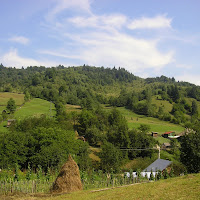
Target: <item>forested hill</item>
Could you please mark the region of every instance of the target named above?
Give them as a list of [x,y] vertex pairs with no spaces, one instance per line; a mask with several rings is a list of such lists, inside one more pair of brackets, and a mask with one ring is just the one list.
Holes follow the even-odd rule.
[[[200,99],[200,87],[186,82],[176,82],[174,78],[168,78],[164,76],[153,78],[142,79],[136,76],[122,68],[114,69],[99,67],[82,66],[76,67],[65,67],[60,65],[57,67],[47,68],[42,66],[37,68],[37,66],[18,69],[4,67],[1,63],[0,68],[0,92],[16,92],[25,94],[25,98],[36,97],[44,99],[56,103],[60,102],[64,104],[68,103],[82,106],[90,109],[98,104],[109,104],[113,106],[124,106],[132,110],[137,113],[160,118],[168,121],[172,120],[172,115],[175,116],[174,123],[181,123],[188,120],[186,115],[194,115],[197,111],[197,103]],[[155,99],[169,102],[173,107],[169,114],[161,105],[157,105],[153,100]]]

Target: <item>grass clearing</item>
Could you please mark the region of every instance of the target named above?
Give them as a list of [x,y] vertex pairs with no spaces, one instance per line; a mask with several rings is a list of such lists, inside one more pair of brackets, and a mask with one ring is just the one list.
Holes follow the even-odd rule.
[[[23,119],[23,118],[31,116],[35,116],[43,114],[50,115],[54,116],[55,114],[55,108],[53,103],[51,103],[48,101],[37,98],[35,98],[28,102],[27,102],[20,108],[15,112],[15,118],[19,119]],[[50,112],[51,110],[51,114]]]
[[168,102],[170,101],[162,100],[160,96],[161,95],[155,95],[157,96],[153,96],[152,99],[152,104],[155,104],[157,107],[157,112],[160,106],[161,107],[162,105],[164,112],[171,112],[173,105]]
[[2,106],[6,106],[9,99],[12,98],[15,100],[16,105],[18,105],[18,106],[23,104],[24,100],[24,94],[13,93],[7,92],[0,92],[0,105]]
[[124,115],[128,122],[128,125],[130,129],[135,128],[140,128],[138,127],[142,124],[146,124],[150,125],[151,130],[149,131],[159,132],[157,133],[161,134],[165,132],[171,131],[175,131],[177,134],[183,131],[184,131],[184,127],[180,126],[181,125],[176,125],[169,122],[162,121],[156,118],[148,117],[134,113],[131,111],[123,107],[119,107],[121,108],[116,108],[121,111],[120,112]]
[[76,112],[80,113],[81,111],[81,106],[75,105],[66,104],[66,107],[65,105],[67,113],[72,112]]
[[[50,115],[51,114],[51,116],[55,116],[56,111],[55,110],[54,104],[49,102],[48,101],[37,98],[35,98],[28,102],[27,102],[22,106],[17,108],[16,113],[15,111],[14,116],[8,116],[8,119],[23,119],[26,117],[34,116],[38,116],[42,114]],[[7,122],[8,121],[5,121],[0,124],[0,132],[6,132],[9,130],[6,128]],[[51,109],[51,113],[50,112]]]
[[89,155],[90,158],[94,161],[100,162],[101,159],[99,158],[100,157],[95,154],[98,153],[102,150],[100,148],[90,147],[90,151],[91,151]]
[[87,200],[115,200],[113,199],[121,200],[125,200],[146,199],[144,200],[152,199],[156,200],[165,199],[173,200],[178,199],[191,199],[200,200],[200,174],[190,174],[190,175],[162,180],[156,182],[152,182],[140,184],[137,184],[126,186],[104,190],[97,191],[87,190],[60,195],[42,194],[31,195],[23,194],[17,194],[13,196],[1,196],[1,199],[10,200],[10,199],[21,200],[37,200],[41,199],[46,200]]

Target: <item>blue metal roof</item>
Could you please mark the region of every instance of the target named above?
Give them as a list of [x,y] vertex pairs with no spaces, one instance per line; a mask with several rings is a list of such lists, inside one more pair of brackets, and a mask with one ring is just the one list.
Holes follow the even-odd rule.
[[145,169],[142,171],[147,172],[151,172],[152,169],[152,172],[155,172],[159,170],[163,171],[163,170],[169,166],[172,162],[168,160],[160,159],[158,159],[155,161]]

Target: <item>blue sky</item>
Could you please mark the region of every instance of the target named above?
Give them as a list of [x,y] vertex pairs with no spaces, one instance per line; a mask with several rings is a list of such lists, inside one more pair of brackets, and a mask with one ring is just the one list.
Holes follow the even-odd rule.
[[142,77],[153,77],[163,75],[170,77],[175,77],[176,80],[186,81],[200,85],[200,70],[199,66],[200,48],[200,0],[0,0],[0,62],[4,65],[18,68],[30,66],[40,65],[49,67],[61,64],[65,66],[77,66],[85,64],[98,67],[102,66],[107,67],[122,67],[136,75]]

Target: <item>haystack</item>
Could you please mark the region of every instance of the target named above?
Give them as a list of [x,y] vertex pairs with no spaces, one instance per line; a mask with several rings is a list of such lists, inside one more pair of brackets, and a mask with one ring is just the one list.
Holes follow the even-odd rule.
[[58,175],[58,176],[52,186],[51,191],[53,193],[66,193],[74,191],[82,190],[82,185],[79,170],[79,168],[75,161],[72,158],[70,154],[68,160],[64,165],[63,165]]

